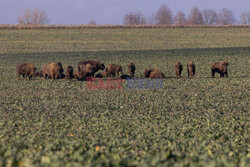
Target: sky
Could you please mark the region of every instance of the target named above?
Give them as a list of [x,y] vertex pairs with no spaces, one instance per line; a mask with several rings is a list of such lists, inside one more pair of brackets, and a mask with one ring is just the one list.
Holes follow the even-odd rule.
[[146,17],[150,17],[157,12],[161,5],[167,5],[172,11],[174,15],[180,10],[184,12],[188,16],[192,8],[196,6],[201,10],[205,8],[210,9],[215,9],[218,13],[221,9],[226,8],[232,10],[236,19],[239,20],[242,12],[250,12],[250,0],[0,0],[0,24],[18,24],[17,18],[22,14],[25,10],[30,9],[40,8],[46,12],[50,19],[50,24],[57,25],[79,25],[88,24],[92,20],[96,21],[97,25],[121,25],[123,22],[123,18],[125,14],[132,12],[141,11]]

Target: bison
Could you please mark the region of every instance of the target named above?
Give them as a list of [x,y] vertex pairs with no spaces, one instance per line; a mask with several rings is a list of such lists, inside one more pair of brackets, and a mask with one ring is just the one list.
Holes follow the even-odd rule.
[[35,76],[36,69],[34,65],[30,63],[24,63],[26,64],[21,64],[17,65],[17,75],[18,79],[20,79],[20,75],[24,76],[22,77],[24,78],[28,78],[29,80],[31,79],[34,74]]
[[194,77],[195,73],[195,69],[196,71],[195,66],[195,65],[193,61],[191,61],[187,66],[188,77]]
[[144,74],[146,78],[156,78],[154,79],[159,78],[167,78],[165,76],[159,69],[155,68],[149,68],[151,69],[146,69],[144,70]]
[[130,74],[130,77],[134,77],[135,71],[136,67],[135,69],[135,65],[132,61],[128,66],[128,70]]
[[181,75],[183,68],[181,63],[180,62],[176,62],[175,67],[174,65],[175,74],[176,72],[176,77],[179,78],[181,77]]
[[227,66],[230,64],[224,61],[218,61],[220,62],[216,62],[212,63],[211,68],[212,75],[213,79],[216,71],[217,72],[220,74],[220,77],[224,77],[224,74],[227,78],[228,77]]
[[114,78],[117,74],[117,77],[119,77],[119,74],[123,75],[122,67],[119,65],[114,64],[110,64],[106,69],[106,74],[109,76],[113,76]]
[[94,74],[99,70],[104,70],[105,68],[104,64],[95,60],[90,60],[88,61],[83,61],[78,63],[78,68],[79,76],[81,79],[85,79],[87,77],[94,77]]
[[65,75],[63,74],[64,70],[63,71],[62,65],[59,61],[59,63],[54,63],[56,62],[52,63],[51,63],[47,65],[43,66],[43,76],[45,81],[47,77],[51,77],[53,81],[54,78],[55,79],[64,78]]
[[74,78],[73,71],[74,73],[73,68],[72,66],[68,66],[67,68],[66,75],[66,79],[69,80],[73,79]]

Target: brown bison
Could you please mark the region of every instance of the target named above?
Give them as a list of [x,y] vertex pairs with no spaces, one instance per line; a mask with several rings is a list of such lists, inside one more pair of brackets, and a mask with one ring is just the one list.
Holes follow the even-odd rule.
[[119,65],[114,64],[110,64],[106,69],[106,72],[108,76],[113,76],[114,78],[117,74],[117,77],[119,77],[119,74],[123,75],[122,67]]
[[73,79],[74,78],[73,71],[74,73],[73,68],[72,66],[68,66],[67,68],[66,75],[66,79],[69,80]]
[[20,75],[24,76],[22,77],[24,78],[28,79],[27,78],[30,80],[31,79],[34,74],[35,76],[36,69],[34,65],[30,63],[24,63],[26,64],[21,64],[17,65],[17,75],[18,79],[20,79]]
[[165,76],[159,69],[155,68],[149,68],[151,69],[146,69],[144,70],[144,74],[146,78],[167,78]]
[[62,67],[62,65],[59,61],[59,63],[53,63],[43,66],[43,76],[45,81],[47,77],[51,77],[53,81],[54,78],[55,79],[64,78],[65,75],[63,73],[64,71]]
[[91,60],[87,61],[83,61],[78,63],[78,68],[79,76],[81,79],[85,79],[87,77],[94,77],[94,74],[99,70],[104,70],[105,68],[104,64],[99,62],[95,60]]
[[218,72],[220,75],[220,77],[224,77],[224,74],[227,78],[228,77],[227,66],[230,64],[224,61],[218,61],[220,62],[216,62],[212,63],[211,67],[212,75],[213,79],[214,77],[215,72]]
[[128,70],[130,74],[130,77],[134,77],[135,71],[136,67],[135,69],[135,65],[132,61],[128,66]]
[[42,70],[40,71],[35,72],[35,76],[42,77],[43,77],[43,71]]
[[174,65],[175,74],[176,72],[176,77],[179,78],[181,77],[181,75],[183,68],[181,63],[180,62],[176,62],[175,67]]
[[194,77],[195,73],[195,65],[193,61],[191,61],[187,66],[187,68],[188,76],[193,77]]

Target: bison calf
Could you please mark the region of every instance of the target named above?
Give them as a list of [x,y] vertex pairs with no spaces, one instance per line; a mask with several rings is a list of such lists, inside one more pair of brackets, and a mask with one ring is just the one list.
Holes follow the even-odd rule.
[[216,71],[217,72],[220,74],[220,77],[224,77],[225,74],[227,78],[228,77],[227,66],[230,64],[224,61],[218,61],[220,62],[216,62],[212,63],[211,68],[212,75],[213,79]]
[[188,77],[194,77],[195,73],[195,65],[193,61],[191,61],[187,66]]
[[20,79],[20,75],[24,76],[22,77],[24,78],[28,78],[29,80],[31,79],[34,74],[35,76],[36,69],[34,65],[30,63],[24,63],[26,64],[21,64],[17,65],[17,75],[18,79]]
[[134,77],[135,70],[136,68],[135,69],[135,65],[132,61],[128,66],[128,70],[130,74],[130,77]]
[[176,72],[176,77],[179,78],[181,77],[181,75],[183,68],[181,63],[180,62],[176,62],[175,67],[174,65],[175,74]]
[[117,75],[118,78],[119,76],[119,74],[123,75],[122,67],[119,65],[114,64],[110,64],[106,69],[106,71],[107,75],[115,77]]

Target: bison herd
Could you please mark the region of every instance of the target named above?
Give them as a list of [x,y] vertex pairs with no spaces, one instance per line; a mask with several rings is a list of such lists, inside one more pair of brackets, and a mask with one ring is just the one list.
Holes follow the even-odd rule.
[[[68,80],[74,79],[81,80],[86,80],[86,78],[91,77],[103,78],[108,77],[115,77],[123,79],[134,77],[136,68],[134,63],[132,61],[128,66],[129,75],[123,74],[122,65],[110,64],[106,69],[104,64],[96,60],[90,60],[86,61],[78,62],[78,71],[74,72],[73,66],[67,66],[66,76],[61,63],[51,63],[43,66],[42,71],[36,71],[37,69],[33,64],[29,63],[21,64],[17,65],[17,76],[19,80],[21,75],[25,78],[31,79],[33,75],[34,76],[38,76],[43,77],[45,81],[47,78],[56,79],[62,79],[64,78]],[[212,76],[213,78],[216,72],[220,74],[220,78],[225,76],[228,77],[227,69],[228,63],[224,61],[221,61],[212,63],[211,68]],[[144,70],[144,74],[146,78],[155,78],[153,79],[162,78],[166,78],[164,74],[160,70],[156,68],[150,68]],[[188,76],[192,78],[195,74],[195,65],[192,60],[187,66]],[[177,62],[174,67],[175,72],[177,78],[180,78],[183,70],[183,65],[179,62]],[[94,74],[100,70],[104,71],[96,74]]]

